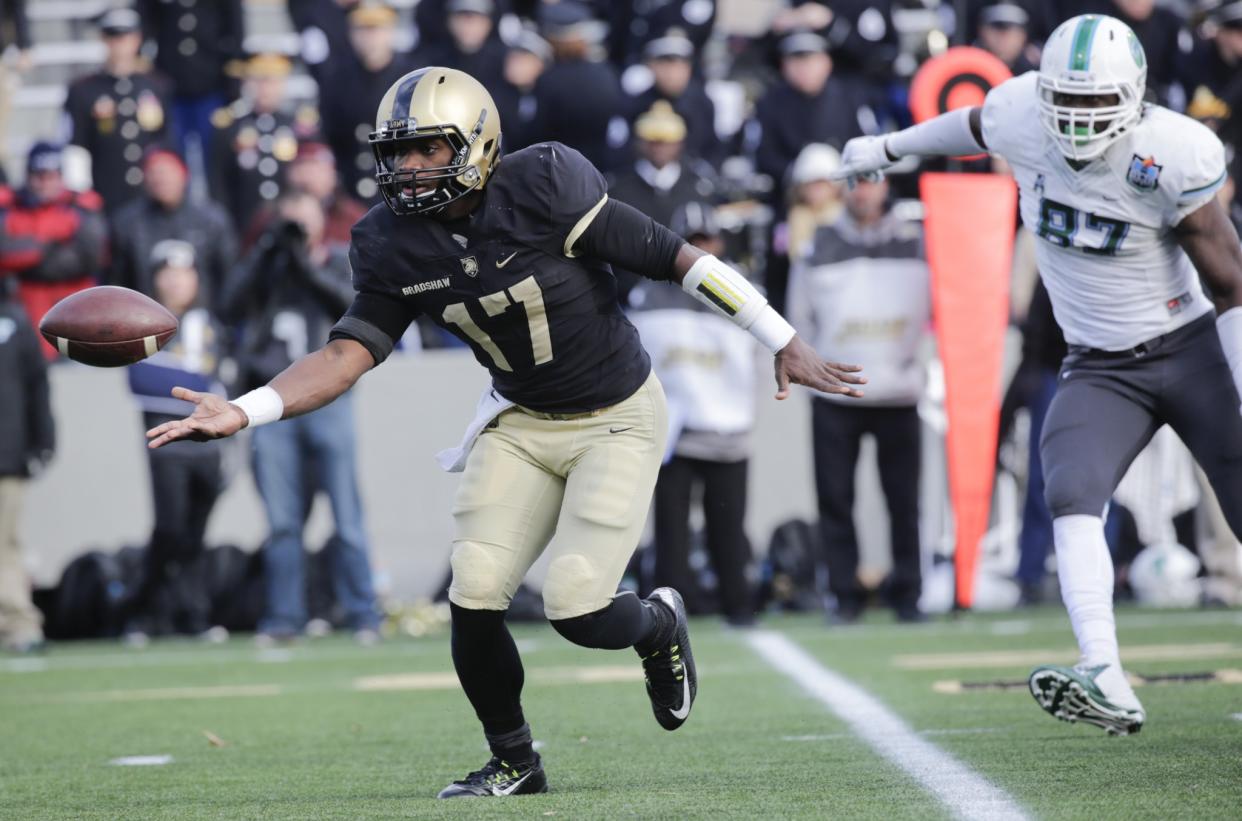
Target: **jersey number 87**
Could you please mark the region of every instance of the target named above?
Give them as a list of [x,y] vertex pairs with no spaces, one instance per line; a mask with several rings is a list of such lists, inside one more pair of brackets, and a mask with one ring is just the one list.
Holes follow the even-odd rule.
[[[1037,232],[1038,236],[1064,248],[1074,247],[1074,239],[1079,229],[1081,212],[1057,201],[1044,198],[1040,200],[1040,221]],[[1102,240],[1099,246],[1079,245],[1085,253],[1103,256],[1112,256],[1117,254],[1129,230],[1129,223],[1086,212],[1083,222],[1087,230],[1101,235]]]

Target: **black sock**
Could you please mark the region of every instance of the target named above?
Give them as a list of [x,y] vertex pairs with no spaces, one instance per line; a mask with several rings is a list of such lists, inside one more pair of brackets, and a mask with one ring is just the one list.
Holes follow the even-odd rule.
[[525,721],[520,702],[521,691],[524,683],[524,672],[517,649],[504,621],[505,611],[470,610],[451,603],[452,625],[451,646],[454,665],[460,682],[478,717],[494,753],[493,739],[507,740],[505,759],[517,763],[531,760],[530,731]]
[[639,641],[635,643],[635,649],[640,657],[645,658],[655,651],[668,644],[672,641],[676,628],[676,616],[670,608],[658,601],[644,600],[643,604],[651,613],[651,627],[648,633]]
[[529,725],[524,723],[519,729],[510,732],[496,735],[485,732],[491,753],[503,761],[512,764],[523,764],[533,761],[535,757],[531,732]]

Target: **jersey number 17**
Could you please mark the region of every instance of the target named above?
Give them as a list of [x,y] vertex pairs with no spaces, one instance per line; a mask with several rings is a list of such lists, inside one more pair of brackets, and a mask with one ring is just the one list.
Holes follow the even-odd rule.
[[[548,321],[542,290],[533,275],[504,290],[481,297],[478,302],[490,318],[502,314],[512,306],[521,303],[525,309],[533,352],[534,364],[537,365],[552,361],[553,355]],[[442,319],[447,323],[455,325],[473,341],[486,351],[500,370],[513,372],[512,366],[491,337],[473,321],[464,303],[454,303],[447,306],[442,313]]]

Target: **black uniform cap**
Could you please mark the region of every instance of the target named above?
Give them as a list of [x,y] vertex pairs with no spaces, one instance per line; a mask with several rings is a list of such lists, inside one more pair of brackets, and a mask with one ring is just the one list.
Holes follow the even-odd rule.
[[129,8],[113,8],[106,11],[97,18],[97,23],[102,33],[107,36],[118,35],[138,31],[141,27],[141,19],[137,11]]

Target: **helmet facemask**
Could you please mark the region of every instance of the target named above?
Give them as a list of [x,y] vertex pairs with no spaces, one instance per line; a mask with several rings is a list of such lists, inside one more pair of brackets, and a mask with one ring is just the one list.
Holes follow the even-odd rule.
[[1128,83],[1077,82],[1063,79],[1049,78],[1041,75],[1038,82],[1041,122],[1046,132],[1055,140],[1063,155],[1072,160],[1085,161],[1096,158],[1140,120],[1143,103],[1138,90]]
[[[382,128],[368,135],[376,164],[375,175],[379,189],[389,207],[398,215],[414,214],[435,215],[480,186],[484,178],[478,167],[470,162],[471,149],[482,133],[488,112],[484,111],[469,134],[464,134],[455,126],[450,124],[421,127],[412,119],[387,121]],[[430,138],[443,138],[454,152],[450,164],[402,171],[399,166],[400,160],[410,152],[420,150]],[[430,186],[429,190],[418,192],[422,186]]]

